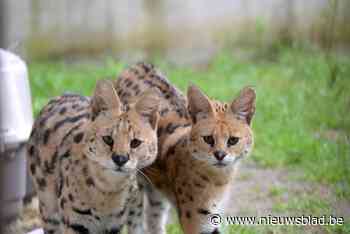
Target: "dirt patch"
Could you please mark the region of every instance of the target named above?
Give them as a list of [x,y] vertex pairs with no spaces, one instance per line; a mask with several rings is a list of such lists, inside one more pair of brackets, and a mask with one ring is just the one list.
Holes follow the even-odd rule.
[[[293,171],[289,171],[285,169],[268,169],[260,167],[252,162],[244,162],[241,166],[235,182],[229,202],[228,215],[247,216],[265,216],[272,215],[276,216],[281,215],[285,216],[296,215],[310,215],[317,216],[326,211],[330,212],[323,215],[334,215],[338,217],[344,217],[347,221],[350,216],[350,201],[338,198],[329,186],[322,185],[302,180],[302,172]],[[310,204],[299,205],[297,204],[309,202]],[[326,204],[324,208],[322,204]]]

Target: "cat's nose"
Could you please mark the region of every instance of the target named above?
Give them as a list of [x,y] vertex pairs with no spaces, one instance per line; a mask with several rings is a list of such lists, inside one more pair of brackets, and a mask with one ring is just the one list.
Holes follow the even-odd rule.
[[225,152],[221,150],[217,150],[219,151],[215,151],[214,154],[215,158],[219,161],[222,161],[225,157],[227,155],[226,152]]
[[129,157],[124,155],[113,154],[112,157],[113,162],[120,167],[122,167],[129,159]]

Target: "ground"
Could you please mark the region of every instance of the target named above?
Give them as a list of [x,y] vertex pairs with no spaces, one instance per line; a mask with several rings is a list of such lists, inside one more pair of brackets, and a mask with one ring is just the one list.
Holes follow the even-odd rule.
[[[308,226],[297,227],[293,226],[240,226],[230,227],[230,233],[350,233],[350,117],[350,98],[348,94],[350,87],[350,56],[326,54],[322,50],[306,47],[293,46],[295,47],[278,47],[271,51],[264,50],[264,53],[255,53],[257,56],[247,58],[229,50],[220,53],[211,61],[199,67],[176,66],[155,58],[154,63],[184,92],[190,82],[195,83],[211,97],[230,101],[244,85],[253,85],[257,92],[257,110],[253,125],[256,138],[255,148],[249,160],[245,161],[237,178],[231,201],[230,214],[249,215],[311,215],[316,216],[332,214],[345,217],[345,225],[332,227]],[[93,62],[76,63],[72,64],[71,61],[38,61],[29,64],[30,80],[33,97],[33,107],[36,114],[49,98],[67,91],[90,95],[97,79],[114,76],[124,68],[125,64],[110,58],[99,63]],[[168,227],[168,232],[172,234],[180,234],[178,224],[171,222]],[[25,218],[25,223],[29,223],[31,219]]]

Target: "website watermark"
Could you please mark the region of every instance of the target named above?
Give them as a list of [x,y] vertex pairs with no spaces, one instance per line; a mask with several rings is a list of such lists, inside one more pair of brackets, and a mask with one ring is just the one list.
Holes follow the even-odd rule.
[[292,216],[275,216],[271,215],[265,216],[225,216],[218,214],[212,214],[208,216],[208,220],[213,226],[230,225],[284,225],[307,226],[327,226],[344,225],[344,217],[337,217],[333,215],[314,216],[310,215]]

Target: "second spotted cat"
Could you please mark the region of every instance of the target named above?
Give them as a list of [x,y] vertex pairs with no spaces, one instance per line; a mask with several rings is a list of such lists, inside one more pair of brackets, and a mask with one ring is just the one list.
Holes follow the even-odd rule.
[[248,155],[253,146],[253,133],[251,129],[251,124],[255,111],[255,91],[249,87],[242,89],[239,95],[230,103],[223,103],[210,99],[196,87],[192,86],[188,89],[187,98],[173,86],[169,82],[165,77],[150,64],[139,63],[124,71],[116,82],[115,86],[122,102],[128,103],[135,99],[145,90],[152,88],[159,90],[160,108],[160,118],[157,131],[159,151],[156,162],[144,170],[147,176],[151,179],[153,186],[148,186],[147,195],[147,206],[145,213],[147,228],[149,233],[165,233],[165,225],[167,212],[169,207],[168,200],[176,207],[182,228],[186,234],[201,234],[220,233],[219,229],[209,223],[208,216],[215,213],[221,214],[225,211],[224,207],[226,198],[230,191],[234,173],[240,160]]

